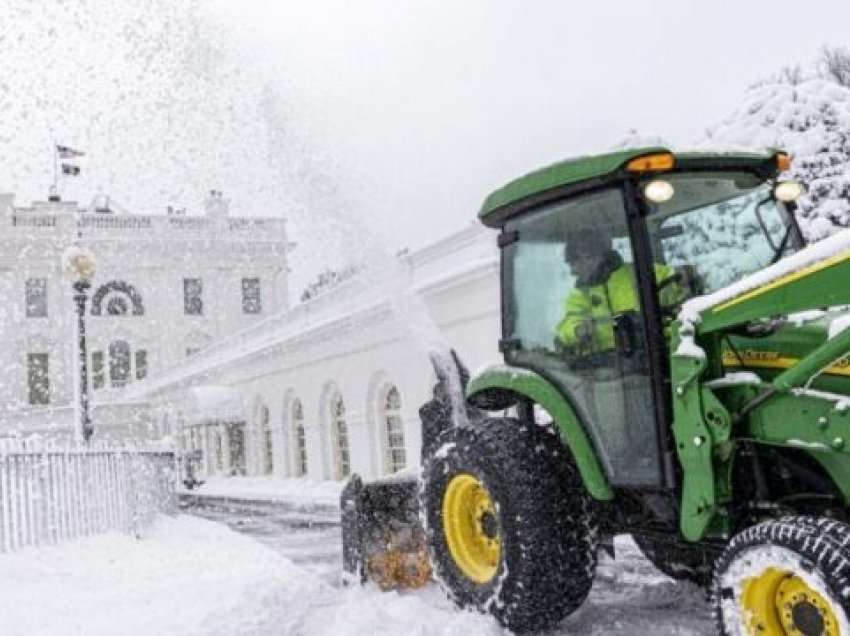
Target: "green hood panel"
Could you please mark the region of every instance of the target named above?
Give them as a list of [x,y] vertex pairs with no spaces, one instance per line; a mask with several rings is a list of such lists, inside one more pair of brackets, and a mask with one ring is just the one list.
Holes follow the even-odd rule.
[[[799,326],[787,324],[770,336],[750,337],[731,335],[724,342],[722,349],[722,359],[724,368],[729,372],[744,370],[753,371],[768,383],[784,371],[794,366],[802,359],[827,341],[828,321],[820,320]],[[844,359],[828,367],[811,383],[811,388],[826,391],[850,395],[850,363]]]

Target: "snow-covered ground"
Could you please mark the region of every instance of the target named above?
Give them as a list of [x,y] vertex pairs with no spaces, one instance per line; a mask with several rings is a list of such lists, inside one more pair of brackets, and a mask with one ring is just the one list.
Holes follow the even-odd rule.
[[[116,534],[91,538],[68,544],[0,556],[0,595],[4,606],[0,616],[0,632],[3,636],[104,635],[152,636],[168,635],[229,636],[237,635],[333,636],[417,634],[421,636],[500,635],[505,634],[489,617],[455,608],[435,583],[417,592],[381,592],[373,586],[342,587],[339,575],[341,549],[336,515],[332,508],[305,514],[304,507],[281,505],[278,511],[261,512],[205,503],[193,509],[208,519],[187,515],[161,518],[142,539]],[[552,635],[669,634],[692,636],[713,633],[703,593],[690,586],[675,583],[653,569],[627,537],[617,539],[617,561],[602,557],[593,591],[585,605],[554,631]],[[261,498],[263,479],[252,487],[252,499]],[[324,487],[313,485],[319,495]]]

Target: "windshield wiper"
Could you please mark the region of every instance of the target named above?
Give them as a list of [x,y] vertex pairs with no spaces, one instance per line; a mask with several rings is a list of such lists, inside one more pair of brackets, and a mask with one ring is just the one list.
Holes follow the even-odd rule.
[[758,202],[755,208],[755,214],[761,229],[765,236],[768,244],[774,252],[769,264],[771,265],[777,262],[782,256],[793,230],[793,223],[788,223],[784,234],[778,246],[774,244],[773,239],[768,228],[761,215],[761,209],[763,205],[771,201],[776,201],[772,195]]
[[793,228],[793,223],[788,223],[785,233],[778,247],[775,249],[774,254],[769,264],[771,265],[777,262],[781,258],[783,253],[792,234]]

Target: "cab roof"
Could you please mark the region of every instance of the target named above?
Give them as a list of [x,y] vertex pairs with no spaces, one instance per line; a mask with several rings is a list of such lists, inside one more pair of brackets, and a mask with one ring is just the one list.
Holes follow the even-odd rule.
[[491,193],[484,201],[478,215],[483,224],[492,227],[501,226],[504,220],[533,206],[564,195],[574,188],[580,188],[584,185],[600,185],[607,181],[612,181],[626,175],[626,165],[632,160],[643,156],[661,153],[672,153],[676,159],[674,171],[692,169],[736,169],[751,170],[764,173],[765,180],[776,173],[776,151],[762,153],[730,152],[692,152],[674,153],[665,147],[641,147],[603,154],[567,159],[542,168],[514,180]]

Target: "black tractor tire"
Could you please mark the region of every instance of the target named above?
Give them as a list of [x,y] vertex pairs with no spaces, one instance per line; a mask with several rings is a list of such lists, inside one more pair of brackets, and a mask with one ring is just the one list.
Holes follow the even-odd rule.
[[[453,427],[441,433],[432,453],[424,463],[421,486],[421,501],[432,564],[436,576],[456,605],[492,613],[501,624],[516,633],[535,631],[553,627],[582,604],[591,588],[596,565],[597,532],[592,502],[583,485],[571,455],[552,428],[509,418],[486,419],[473,427]],[[444,498],[459,475],[461,480],[471,477],[483,486],[493,505],[492,533],[500,545],[493,575],[485,581],[477,581],[465,572],[451,553],[444,517]]]
[[712,589],[712,602],[719,633],[725,636],[752,633],[804,636],[847,632],[850,619],[850,530],[846,524],[829,519],[800,516],[762,522],[743,531],[734,537],[717,562]]
[[712,579],[713,567],[711,555],[698,549],[641,535],[635,534],[633,539],[643,554],[659,571],[676,580],[688,581],[704,588],[709,588]]

